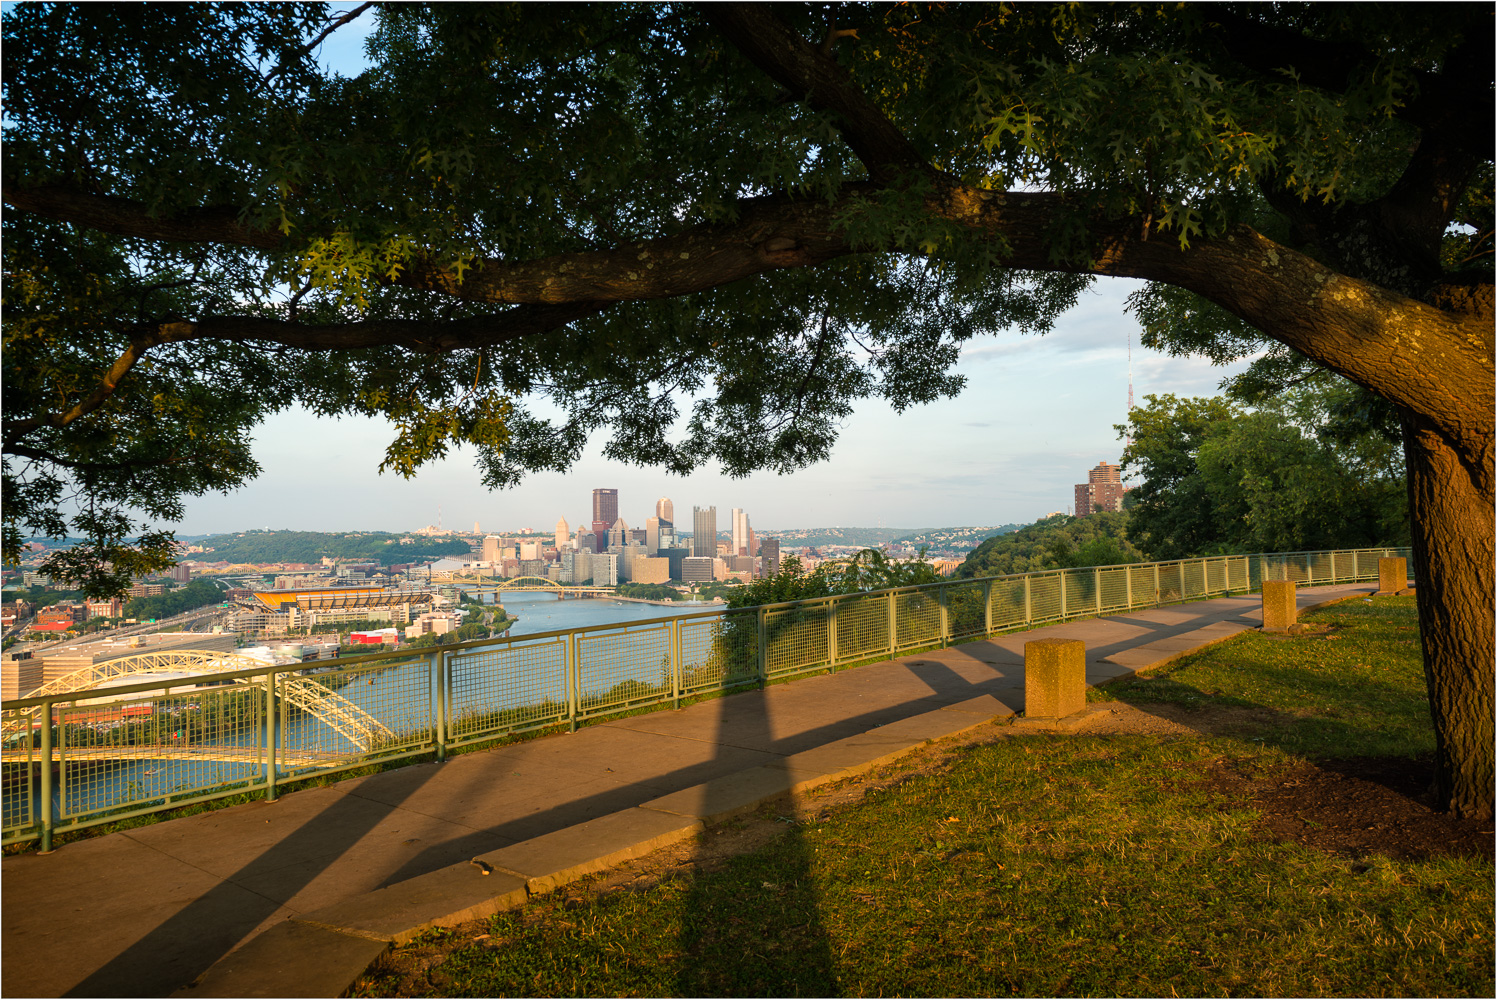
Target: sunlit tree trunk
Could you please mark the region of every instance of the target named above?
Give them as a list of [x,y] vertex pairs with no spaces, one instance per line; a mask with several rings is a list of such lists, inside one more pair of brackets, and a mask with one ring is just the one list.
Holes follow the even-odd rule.
[[1413,557],[1424,662],[1437,748],[1437,766],[1433,791],[1435,802],[1461,817],[1486,818],[1494,814],[1494,637],[1494,539],[1493,472],[1488,433],[1486,447],[1474,441],[1459,449],[1418,415],[1404,415],[1405,454],[1413,527]]

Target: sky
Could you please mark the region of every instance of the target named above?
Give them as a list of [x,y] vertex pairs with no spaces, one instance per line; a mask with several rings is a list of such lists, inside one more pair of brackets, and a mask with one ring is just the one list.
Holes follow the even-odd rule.
[[[1112,427],[1125,419],[1128,394],[1128,344],[1131,336],[1134,395],[1140,405],[1145,394],[1214,395],[1223,377],[1242,367],[1215,368],[1202,359],[1173,358],[1139,347],[1137,325],[1124,311],[1124,298],[1140,283],[1127,279],[1102,279],[1043,338],[1010,333],[969,342],[957,367],[968,383],[961,395],[897,414],[883,401],[864,401],[846,421],[830,460],[791,475],[761,473],[736,481],[711,466],[685,478],[605,460],[598,440],[569,472],[532,475],[512,490],[492,492],[482,486],[472,451],[459,449],[408,479],[376,472],[395,431],[380,419],[327,419],[296,410],[274,416],[258,429],[254,448],[262,474],[230,494],[188,498],[178,537],[252,529],[411,531],[427,525],[499,533],[527,528],[549,531],[562,516],[573,529],[589,515],[592,488],[618,488],[620,515],[632,526],[642,526],[660,496],[674,501],[677,523],[688,523],[692,506],[717,506],[719,525],[730,525],[729,509],[741,506],[756,529],[838,526],[912,528],[1026,523],[1071,505],[1074,487],[1098,461],[1117,462],[1123,446]],[[325,65],[353,74],[363,66],[363,39],[373,27],[372,12],[334,33],[318,52]]]

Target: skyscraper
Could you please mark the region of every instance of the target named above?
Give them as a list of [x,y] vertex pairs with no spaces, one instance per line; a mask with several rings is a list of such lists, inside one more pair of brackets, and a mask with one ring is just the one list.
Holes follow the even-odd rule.
[[662,497],[656,501],[656,517],[665,522],[673,522],[673,504],[670,499]]
[[766,577],[774,576],[779,572],[780,564],[780,546],[778,538],[765,538],[760,540],[761,576]]
[[693,507],[693,526],[694,530],[693,549],[695,556],[713,558],[717,555],[716,507],[712,506],[707,508]]
[[570,533],[569,526],[565,518],[561,517],[556,524],[554,538],[555,542],[555,546],[558,552],[564,549],[567,545]]
[[748,538],[749,528],[747,515],[742,508],[733,508],[731,512],[732,522],[731,555],[748,555]]
[[605,526],[610,526],[619,518],[618,507],[618,489],[593,489],[592,494],[592,522],[602,522]]

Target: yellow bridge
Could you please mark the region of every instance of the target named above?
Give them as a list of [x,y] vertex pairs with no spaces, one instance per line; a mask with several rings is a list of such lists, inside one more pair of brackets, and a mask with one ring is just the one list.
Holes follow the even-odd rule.
[[[139,744],[124,746],[90,746],[53,748],[52,759],[54,764],[173,762],[221,763],[264,766],[266,749],[262,746],[230,746],[159,744]],[[331,766],[362,758],[362,754],[276,749],[276,763],[278,771]],[[0,763],[18,766],[37,763],[42,758],[37,748],[0,749]]]
[[[86,706],[107,701],[110,687],[137,680],[148,681],[162,675],[163,695],[170,689],[194,690],[184,684],[183,675],[208,675],[256,668],[273,669],[263,661],[234,653],[198,650],[173,650],[138,654],[101,662],[64,675],[31,692],[28,697],[92,693],[105,697],[81,698],[70,702],[86,712]],[[357,705],[313,679],[282,672],[275,677],[276,696],[284,702],[318,718],[364,752],[394,738],[390,729]],[[9,738],[31,731],[37,723],[37,706],[7,716],[0,727],[0,736]],[[235,680],[233,687],[264,687],[263,677]],[[121,696],[131,702],[151,701],[156,692]],[[71,712],[66,701],[57,703],[64,715]],[[69,759],[77,759],[74,751],[68,752]]]
[[571,585],[563,585],[551,580],[532,576],[522,577],[496,584],[451,584],[443,586],[443,590],[462,591],[471,595],[492,594],[497,598],[504,593],[555,593],[561,599],[569,598],[607,597],[616,596],[614,588]]

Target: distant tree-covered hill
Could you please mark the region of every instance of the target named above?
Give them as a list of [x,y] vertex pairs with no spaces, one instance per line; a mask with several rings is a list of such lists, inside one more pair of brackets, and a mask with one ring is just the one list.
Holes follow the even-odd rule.
[[1102,511],[1083,517],[1055,515],[1014,531],[989,538],[976,548],[953,574],[955,578],[983,577],[1067,567],[1116,564],[1141,561],[1141,554],[1126,538],[1128,514]]
[[913,534],[910,528],[880,528],[828,527],[795,529],[763,530],[758,532],[760,537],[773,537],[780,540],[782,547],[835,546],[878,547],[886,543]]
[[[199,542],[206,550],[199,558],[208,561],[227,561],[237,563],[274,563],[281,562],[314,563],[324,558],[377,561],[384,565],[452,555],[463,555],[470,551],[468,543],[460,540],[404,536],[381,532],[328,533],[289,531],[249,531],[244,533],[211,536]],[[410,542],[400,542],[401,537],[412,537]]]
[[934,550],[958,550],[975,547],[988,538],[1018,530],[1025,525],[1014,523],[999,526],[981,527],[973,526],[930,529],[905,535],[893,540],[896,544],[903,544],[918,547],[924,546]]

